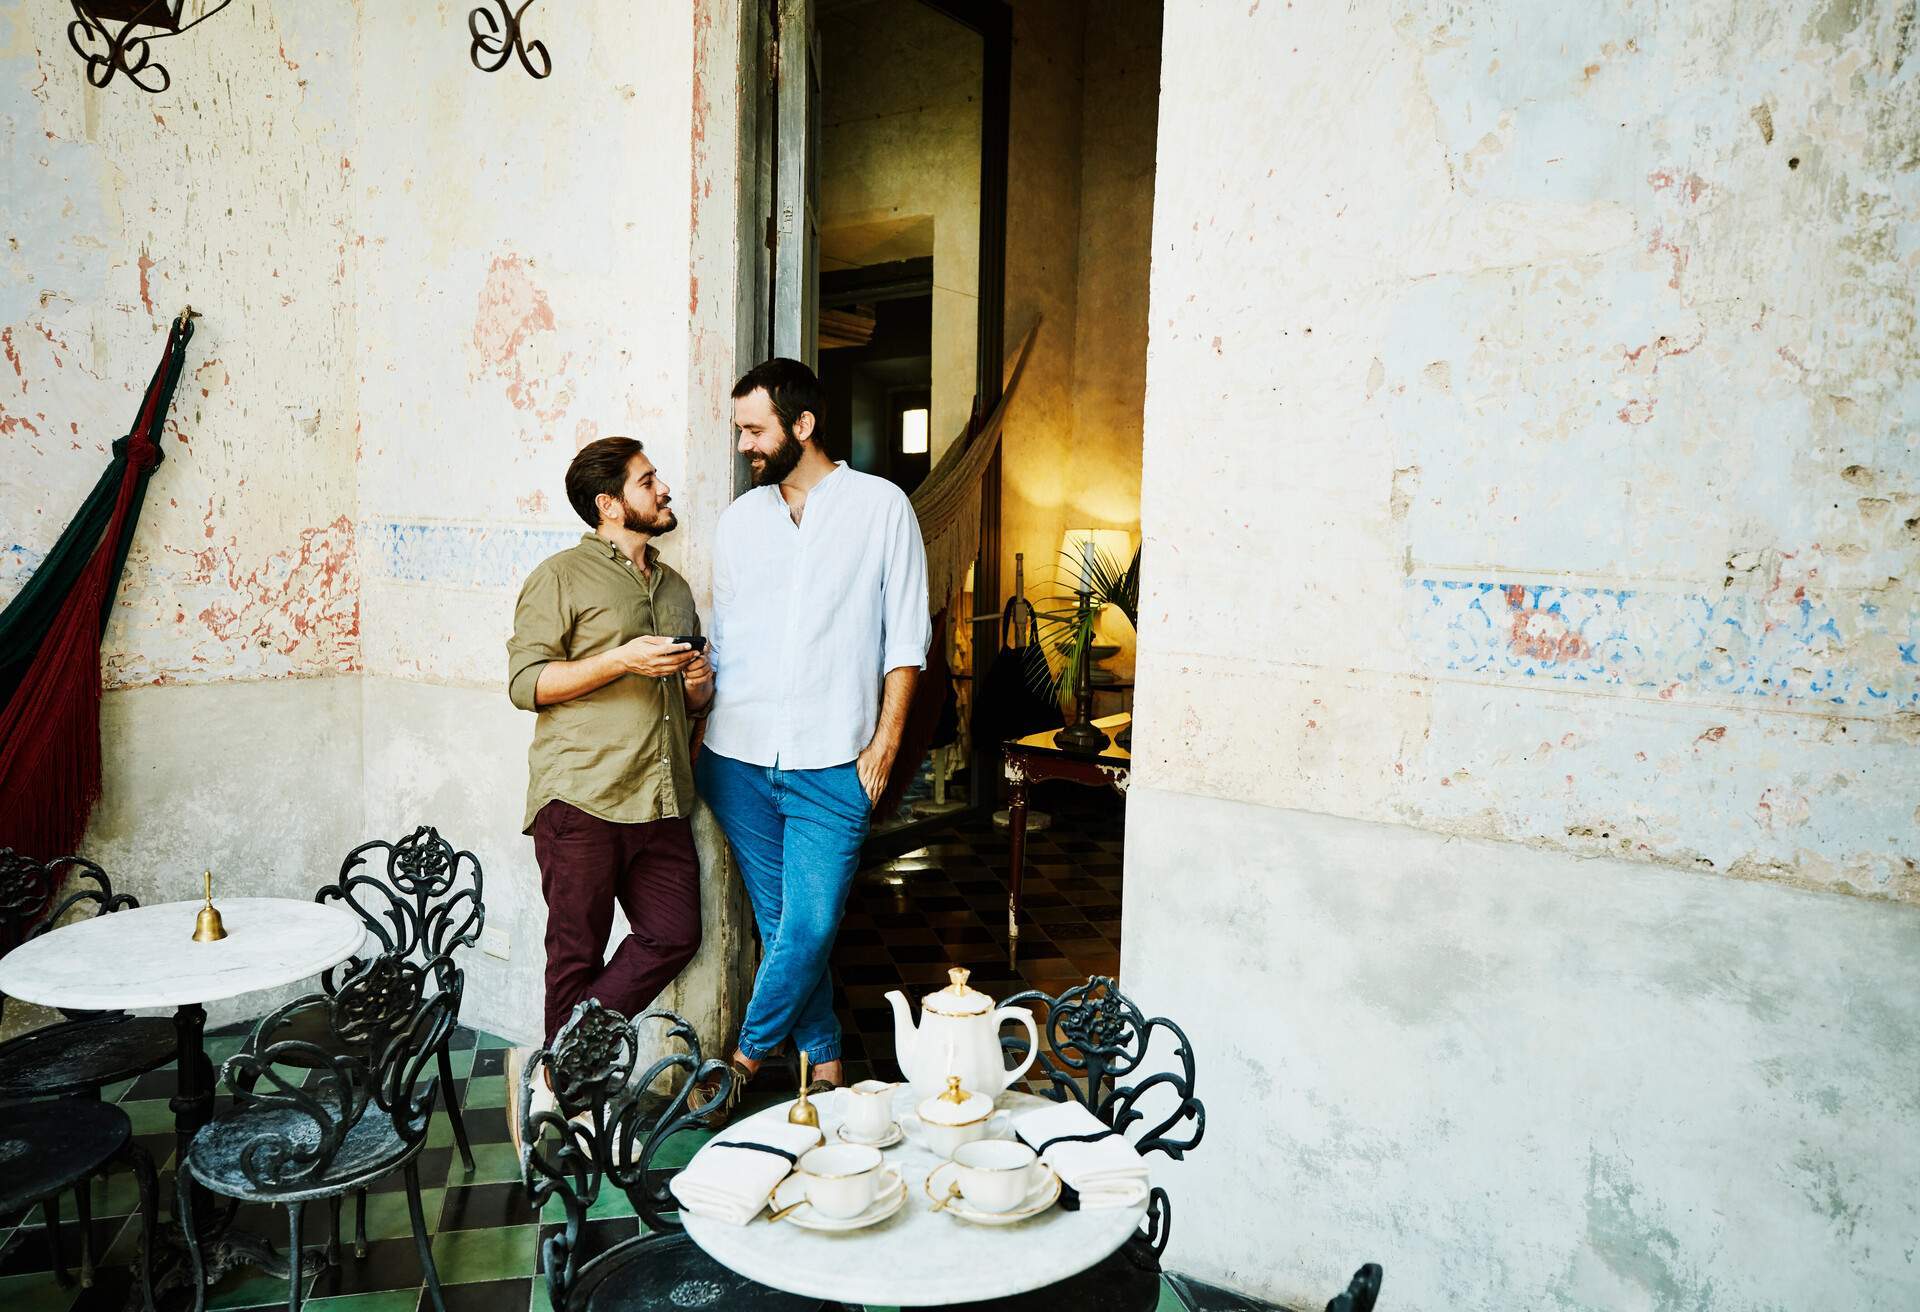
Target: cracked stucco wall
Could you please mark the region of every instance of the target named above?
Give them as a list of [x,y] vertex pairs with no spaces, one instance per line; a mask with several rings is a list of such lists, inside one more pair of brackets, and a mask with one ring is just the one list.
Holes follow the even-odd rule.
[[1199,7],[1168,28],[1187,64],[1168,68],[1155,248],[1146,509],[1153,539],[1140,689],[1157,710],[1138,749],[1143,779],[1165,787],[1909,902],[1920,901],[1920,593],[1920,381],[1914,266],[1920,255],[1920,98],[1911,4],[1817,4],[1754,9],[1715,6],[1686,18],[1640,3],[1567,12],[1523,6],[1365,5],[1346,15]]
[[[520,583],[538,561],[577,542],[586,529],[565,499],[563,473],[577,448],[603,435],[638,437],[670,487],[683,527],[659,546],[708,612],[710,526],[731,498],[730,390],[733,379],[733,160],[705,148],[710,124],[724,123],[731,142],[738,21],[726,4],[635,6],[608,0],[540,19],[556,70],[545,82],[509,69],[491,77],[440,54],[469,8],[446,0],[427,22],[397,6],[363,6],[360,37],[367,104],[354,157],[355,278],[361,399],[357,462],[367,660],[364,787],[370,827],[403,830],[429,819],[486,861],[491,926],[509,937],[507,960],[475,954],[468,967],[468,1006],[478,1020],[519,1040],[539,1038],[545,913],[531,841],[520,833],[533,718],[505,700],[505,644]],[[705,876],[703,953],[658,1003],[681,1011],[716,1046],[736,1021],[749,980],[743,900],[706,812],[695,823]]]
[[[357,672],[361,667],[352,435],[356,408],[346,158],[352,138],[353,10],[343,5],[241,6],[153,52],[173,76],[171,90],[150,97],[122,81],[93,90],[65,34],[71,11],[21,3],[0,10],[0,598],[12,597],[64,527],[129,424],[165,339],[165,323],[189,301],[203,312],[163,440],[167,458],[152,480],[104,645],[105,792],[84,847],[143,902],[192,896],[205,867],[228,894],[309,894],[361,832]],[[214,1008],[216,1021],[273,1005],[272,997]]]
[[1177,1202],[1170,1263],[1300,1306],[1319,1306],[1362,1260],[1385,1263],[1388,1299],[1408,1307],[1610,1309],[1908,1308],[1920,1303],[1914,1236],[1920,1229],[1920,628],[1915,300],[1920,249],[1920,80],[1912,3],[1297,4],[1239,0],[1168,7],[1154,236],[1143,506],[1145,557],[1123,971],[1130,992],[1189,1028],[1210,1110],[1207,1142],[1163,1176]]
[[[554,53],[552,78],[477,71],[468,61],[467,4],[237,5],[156,51],[174,78],[164,94],[87,87],[55,6],[0,11],[0,128],[6,135],[0,289],[0,597],[17,591],[96,476],[154,364],[166,319],[189,300],[204,312],[107,641],[106,793],[86,845],[144,899],[179,897],[208,863],[229,891],[308,897],[356,842],[430,823],[484,862],[492,926],[508,933],[509,959],[471,954],[465,1020],[521,1039],[537,1037],[543,912],[530,842],[519,834],[531,720],[504,699],[504,645],[521,577],[582,532],[560,487],[566,463],[585,440],[622,431],[646,441],[690,527],[710,522],[730,497],[726,399],[734,374],[734,157],[705,147],[709,122],[730,124],[737,104],[734,6],[604,0],[528,22]],[[745,981],[740,908],[711,825],[701,826],[709,878],[707,953],[666,1001],[713,1035],[729,1027]],[[697,531],[662,544],[704,598],[708,570]]]

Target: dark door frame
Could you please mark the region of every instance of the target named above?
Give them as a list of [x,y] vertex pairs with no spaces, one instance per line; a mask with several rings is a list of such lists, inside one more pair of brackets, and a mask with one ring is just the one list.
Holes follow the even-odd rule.
[[[976,378],[979,415],[989,415],[1000,400],[1004,383],[1006,250],[1012,47],[1012,10],[1005,0],[918,0],[981,36],[983,46]],[[972,626],[976,688],[984,653],[998,652],[999,642],[1002,460],[997,449],[982,477],[978,553],[973,597],[993,599],[983,610],[995,613],[994,620]],[[968,809],[912,822],[866,840],[862,863],[884,860],[923,845],[931,834],[961,818],[992,812],[999,794],[1000,745],[974,742],[969,767]],[[948,628],[970,622],[970,617],[951,613]]]
[[[1013,15],[1007,0],[917,0],[980,36],[982,43],[981,132],[976,391],[980,415],[990,414],[1002,397],[1005,345],[1005,286]],[[756,323],[751,334],[756,343],[771,343],[775,310],[771,290],[775,273],[776,217],[781,206],[777,96],[781,0],[758,0],[751,7],[744,55],[755,64],[752,130],[756,144],[752,184],[743,194],[755,212],[742,231],[757,248],[751,261],[743,259],[742,273],[755,282]],[[977,667],[980,653],[999,650],[1002,461],[997,450],[983,475],[974,597],[991,599],[995,620],[973,626]],[[999,745],[974,743],[969,772],[970,811],[915,822],[869,840],[863,857],[878,860],[923,844],[928,833],[967,813],[992,808],[998,796]],[[735,457],[735,493],[750,487],[743,458]],[[968,616],[949,616],[952,624],[971,622]]]

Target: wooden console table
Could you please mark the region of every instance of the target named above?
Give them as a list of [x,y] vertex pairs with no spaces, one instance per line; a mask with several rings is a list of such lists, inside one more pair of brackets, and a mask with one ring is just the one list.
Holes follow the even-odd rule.
[[[1011,840],[1008,911],[1009,965],[1017,965],[1029,784],[1047,780],[1060,780],[1093,787],[1112,787],[1124,796],[1130,781],[1130,751],[1113,743],[1095,757],[1066,751],[1054,746],[1055,730],[1048,730],[1004,743],[1004,773],[1009,786],[1009,826]],[[1130,725],[1131,715],[1123,713],[1096,719],[1092,722],[1111,739]]]

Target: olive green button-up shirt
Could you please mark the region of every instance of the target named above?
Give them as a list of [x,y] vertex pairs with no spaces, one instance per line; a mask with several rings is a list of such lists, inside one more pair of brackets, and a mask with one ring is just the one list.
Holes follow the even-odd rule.
[[530,832],[535,816],[548,801],[560,800],[608,821],[634,823],[690,816],[694,800],[684,679],[625,674],[589,694],[551,705],[536,705],[535,691],[541,670],[551,661],[583,659],[607,652],[640,635],[683,636],[701,633],[690,586],[648,547],[644,575],[609,541],[590,531],[573,547],[542,562],[525,580],[516,607],[513,634],[508,643],[508,693],[514,705],[538,715],[529,757],[530,778],[522,832]]

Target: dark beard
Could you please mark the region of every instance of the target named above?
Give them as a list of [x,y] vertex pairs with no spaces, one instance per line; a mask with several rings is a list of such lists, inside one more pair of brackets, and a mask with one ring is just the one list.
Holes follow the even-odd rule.
[[789,433],[785,433],[782,445],[772,454],[765,457],[759,469],[754,472],[753,479],[755,486],[767,486],[780,484],[794,469],[804,453],[801,443]]
[[657,537],[670,533],[677,525],[677,518],[669,508],[656,510],[654,520],[647,521],[637,507],[623,499],[623,526],[627,531],[646,534]]

